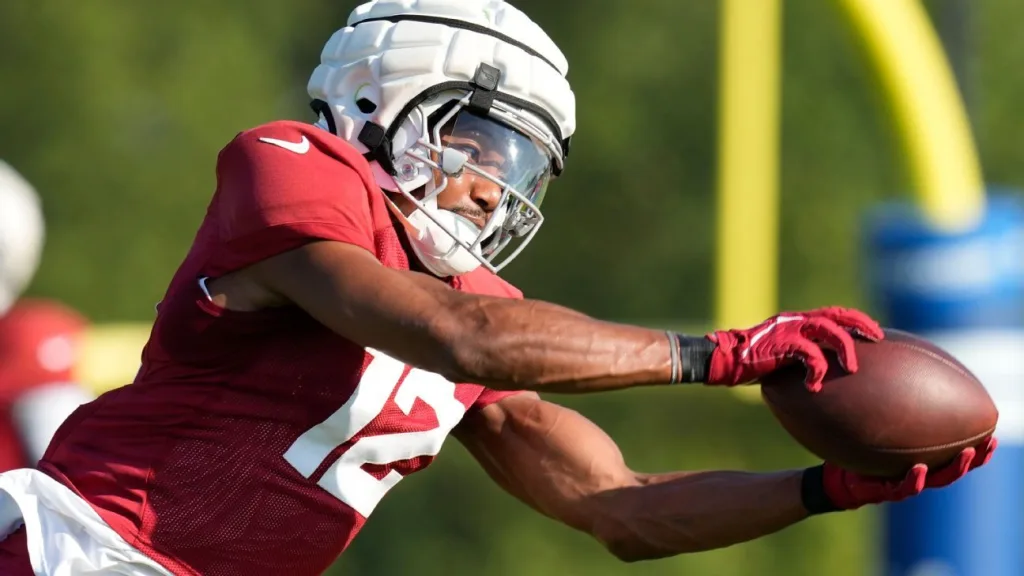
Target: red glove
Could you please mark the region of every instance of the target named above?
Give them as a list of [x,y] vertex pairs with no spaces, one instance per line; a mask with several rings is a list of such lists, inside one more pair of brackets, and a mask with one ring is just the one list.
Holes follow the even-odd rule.
[[805,312],[785,313],[773,317],[753,328],[745,330],[717,331],[706,336],[717,344],[710,360],[707,384],[734,385],[750,383],[794,361],[801,361],[807,369],[806,385],[811,392],[819,391],[828,369],[828,363],[822,351],[822,345],[835,350],[842,368],[852,373],[858,369],[853,340],[850,333],[874,341],[880,340],[885,336],[878,323],[860,311],[836,307],[828,307]]
[[997,446],[997,439],[990,437],[976,448],[968,448],[962,451],[950,465],[930,473],[925,465],[921,464],[913,467],[902,480],[890,480],[867,477],[843,470],[827,462],[821,471],[825,497],[839,510],[853,510],[865,505],[887,502],[897,502],[919,494],[925,489],[945,487],[960,479],[970,471],[987,463],[991,458]]

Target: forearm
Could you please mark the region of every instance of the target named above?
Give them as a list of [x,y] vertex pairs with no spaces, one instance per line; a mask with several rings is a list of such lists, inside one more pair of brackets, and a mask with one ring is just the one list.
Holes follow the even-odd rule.
[[599,321],[564,307],[539,301],[520,301],[486,298],[460,297],[452,309],[452,316],[459,322],[448,341],[462,377],[494,388],[523,389],[569,393],[593,392],[639,385],[670,383],[673,379],[672,344],[664,331]]
[[652,559],[720,548],[755,539],[783,529],[807,517],[807,512],[801,502],[801,470],[768,474],[720,472],[678,473],[640,477],[637,486],[609,491],[594,497],[596,507],[590,532],[619,558],[629,561]]

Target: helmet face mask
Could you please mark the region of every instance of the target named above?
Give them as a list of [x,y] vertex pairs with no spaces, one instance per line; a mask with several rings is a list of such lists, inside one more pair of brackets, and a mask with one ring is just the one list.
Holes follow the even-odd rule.
[[[354,9],[347,26],[334,34],[321,53],[321,63],[309,78],[308,89],[321,122],[317,123],[350,143],[368,159],[379,188],[405,198],[405,214],[388,198],[389,206],[405,228],[416,256],[436,276],[454,276],[482,266],[496,273],[522,252],[544,221],[540,208],[549,181],[562,173],[569,140],[575,129],[575,98],[565,78],[568,66],[560,50],[542,30],[524,14],[502,0],[373,0]],[[436,206],[440,194],[453,186],[496,186],[501,200],[491,191],[487,205],[491,212],[482,224]]]
[[[455,239],[455,243],[444,256],[450,259],[459,248],[468,252],[481,264],[493,272],[499,271],[520,253],[536,234],[544,220],[540,207],[548,185],[553,176],[553,165],[563,160],[551,143],[553,139],[530,123],[519,121],[520,116],[503,112],[496,120],[493,114],[482,115],[467,108],[470,96],[466,96],[439,111],[444,113],[430,126],[424,126],[422,132],[425,136],[403,152],[403,158],[395,164],[401,167],[397,178],[399,191],[407,200]],[[476,227],[477,232],[472,239],[453,230],[437,216],[437,198],[453,181],[467,176],[484,180],[501,190],[501,196],[483,228]],[[400,183],[402,170],[411,175],[417,175],[424,170],[430,170],[433,176],[424,187],[422,199]],[[515,248],[499,262],[498,257],[513,243]]]

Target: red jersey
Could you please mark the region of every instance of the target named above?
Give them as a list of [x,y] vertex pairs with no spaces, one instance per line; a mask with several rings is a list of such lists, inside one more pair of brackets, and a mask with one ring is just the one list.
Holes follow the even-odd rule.
[[[294,122],[275,122],[240,134],[220,152],[217,167],[218,187],[187,256],[174,276],[162,302],[135,381],[77,410],[57,433],[39,467],[80,495],[126,541],[178,575],[226,576],[266,574],[311,575],[323,572],[347,547],[380,500],[400,479],[429,465],[464,412],[507,396],[478,385],[453,383],[340,337],[295,306],[244,313],[220,308],[209,300],[200,279],[214,278],[319,238],[362,246],[388,268],[408,269],[409,263],[369,165],[348,143],[313,126]],[[454,289],[505,297],[522,297],[518,291],[483,268],[453,280]]]

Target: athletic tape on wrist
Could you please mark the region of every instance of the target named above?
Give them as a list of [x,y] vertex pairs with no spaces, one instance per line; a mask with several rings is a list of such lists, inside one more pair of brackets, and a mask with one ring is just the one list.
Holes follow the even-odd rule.
[[717,345],[706,337],[694,337],[673,333],[679,352],[680,376],[677,382],[682,383],[703,383],[707,381],[711,357]]
[[824,483],[824,465],[819,465],[805,470],[802,477],[801,484],[801,500],[804,507],[810,515],[816,515],[834,512],[841,510],[831,500],[826,493]]

